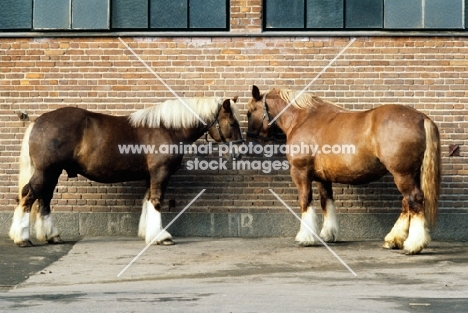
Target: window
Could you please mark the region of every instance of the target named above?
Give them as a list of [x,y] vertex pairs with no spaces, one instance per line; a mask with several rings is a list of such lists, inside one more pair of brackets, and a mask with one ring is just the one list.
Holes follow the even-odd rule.
[[108,0],[33,0],[33,9],[32,28],[36,30],[60,30],[83,29],[109,29],[109,11]]
[[14,30],[21,31],[39,31],[94,30],[101,31],[124,30],[158,30],[162,31],[171,30],[229,30],[229,0],[2,0],[2,10],[0,10],[0,31],[10,31]]
[[32,0],[4,0],[5,3],[2,3],[2,8],[0,11],[0,29],[10,30],[23,29],[32,29]]
[[139,0],[112,0],[112,27],[116,29],[154,29],[165,30],[208,29],[227,29],[227,2],[224,0],[150,0],[148,2]]
[[264,0],[265,15],[264,22],[264,30],[322,30],[326,29],[333,30],[401,30],[462,30],[466,29],[465,20],[465,9],[467,0],[331,0]]

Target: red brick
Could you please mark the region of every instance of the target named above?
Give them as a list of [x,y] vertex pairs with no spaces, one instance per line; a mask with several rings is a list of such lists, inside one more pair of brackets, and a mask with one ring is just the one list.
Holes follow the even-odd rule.
[[[109,114],[125,115],[164,99],[175,97],[115,38],[90,38],[31,39],[8,38],[0,39],[1,96],[0,141],[0,196],[1,210],[13,210],[16,193],[17,167],[20,142],[27,124],[18,120],[16,113],[25,109],[33,120],[44,112],[68,105],[81,107]],[[436,37],[429,40],[419,38],[365,37],[358,39],[308,90],[349,109],[368,109],[387,103],[408,105],[424,112],[436,121],[441,130],[444,173],[441,208],[453,208],[466,193],[468,181],[466,103],[468,75],[467,38]],[[243,114],[242,125],[246,125],[245,106],[250,96],[251,84],[258,84],[263,91],[273,87],[286,87],[300,90],[312,80],[349,41],[345,38],[323,37],[261,37],[246,38],[243,34],[261,32],[261,0],[232,0],[231,5],[231,32],[241,34],[237,37],[170,38],[158,37],[123,39],[181,96],[226,96],[239,95]],[[276,174],[265,174],[259,171],[215,172],[194,172],[182,170],[172,176],[165,199],[176,199],[176,206],[170,212],[179,212],[202,188],[208,191],[189,209],[193,212],[274,212],[287,210],[267,190],[271,187],[298,213],[297,191],[286,170]],[[56,210],[92,212],[139,212],[145,190],[144,182],[106,185],[89,182],[83,178],[68,179],[62,174],[53,204]],[[362,187],[334,186],[338,212],[398,212],[402,199],[390,177],[385,177],[378,182]],[[462,157],[448,157],[448,144],[460,144]],[[319,213],[318,193],[314,186],[315,204]],[[168,201],[164,201],[163,210],[169,210]]]

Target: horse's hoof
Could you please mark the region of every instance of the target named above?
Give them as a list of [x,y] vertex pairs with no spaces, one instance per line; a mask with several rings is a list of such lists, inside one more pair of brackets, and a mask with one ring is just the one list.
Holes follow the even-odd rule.
[[382,248],[387,249],[399,250],[403,249],[403,245],[398,243],[399,242],[392,242],[394,243],[388,242],[384,242],[384,245],[383,243]]
[[405,250],[404,253],[405,251],[405,255],[415,255],[420,254],[420,253],[422,250],[417,251],[419,250],[411,251]]
[[336,242],[337,240],[336,236],[335,235],[331,235],[325,236],[321,234],[320,236],[324,242],[331,243]]
[[59,237],[61,236],[56,236],[54,237],[53,237],[47,240],[48,243],[51,244],[62,244],[65,242]]
[[314,246],[315,244],[315,242],[305,242],[295,241],[294,244],[294,246],[301,248],[303,247],[307,247]]
[[338,231],[334,229],[327,228],[323,228],[320,234],[320,236],[324,242],[330,243],[338,241],[337,240],[337,235]]
[[395,246],[392,244],[388,242],[384,242],[384,245],[383,243],[382,248],[387,249],[394,249]]
[[35,245],[29,240],[25,240],[27,241],[23,241],[16,243],[18,247],[31,247]]
[[166,240],[158,241],[157,240],[157,245],[161,245],[166,246],[174,245],[175,244],[173,240],[171,239],[164,239]]

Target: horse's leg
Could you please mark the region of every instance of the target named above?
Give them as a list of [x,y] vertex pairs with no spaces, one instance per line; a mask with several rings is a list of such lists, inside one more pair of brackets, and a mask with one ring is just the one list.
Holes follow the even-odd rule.
[[59,235],[58,231],[53,224],[51,211],[50,208],[50,199],[39,199],[37,203],[38,205],[38,210],[35,224],[36,238],[40,241],[46,241],[51,244],[59,244],[63,243],[63,242]]
[[53,224],[52,216],[50,206],[50,204],[57,181],[56,179],[54,183],[52,180],[48,186],[47,184],[47,190],[44,191],[42,198],[37,201],[38,208],[35,225],[36,237],[39,241],[46,241],[51,244],[59,244],[63,243],[62,239],[60,238],[59,233],[55,226]]
[[28,183],[23,187],[22,192],[21,198],[19,199],[19,203],[15,209],[13,219],[12,225],[9,232],[10,237],[18,246],[23,247],[34,246],[30,240],[30,214],[32,206],[36,200],[34,193]]
[[403,196],[402,205],[402,212],[399,217],[392,230],[385,238],[384,248],[396,248],[403,249],[409,254],[418,254],[430,241],[430,237],[428,229],[426,226],[424,213],[423,194],[416,182],[415,178],[411,175],[394,175],[396,185]]
[[145,240],[147,244],[154,243],[164,245],[173,245],[172,236],[167,231],[163,230],[161,214],[161,208],[164,192],[169,180],[169,174],[165,174],[165,169],[160,169],[157,174],[154,174],[154,177],[151,177],[150,188],[146,195],[146,221]]
[[403,249],[403,245],[408,236],[410,221],[409,205],[407,197],[408,193],[408,187],[404,187],[404,180],[398,174],[394,174],[394,179],[398,189],[399,189],[403,196],[402,203],[402,211],[399,217],[390,232],[386,236],[384,240],[383,248],[390,249]]
[[50,235],[49,239],[56,236],[56,231],[52,224],[50,217],[50,208],[49,206],[53,191],[57,182],[58,177],[60,173],[56,173],[52,176],[52,171],[43,171],[35,170],[32,176],[26,184],[22,188],[18,206],[16,207],[10,232],[10,236],[18,246],[31,246],[32,244],[30,240],[30,216],[33,205],[38,207],[38,216],[39,224],[43,224],[44,228],[41,227],[38,238],[41,239]]
[[399,217],[393,227],[391,231],[385,236],[384,243],[382,247],[388,249],[403,249],[403,244],[405,240],[406,240],[408,236],[410,217],[409,213],[409,209],[405,197],[402,202],[402,211]]
[[147,215],[148,203],[147,199],[149,199],[149,191],[150,193],[149,189],[145,194],[145,195],[142,202],[142,210],[139,222],[138,235],[140,237],[144,239],[145,239],[146,235],[147,219]]
[[302,215],[301,220],[300,230],[296,236],[295,240],[299,245],[304,246],[311,246],[316,243],[317,227],[317,218],[313,207],[312,206],[312,195],[311,182],[306,172],[299,170],[292,166],[291,169],[291,176],[298,189],[300,206]]
[[338,232],[338,225],[336,213],[334,204],[333,195],[332,184],[328,182],[326,183],[317,182],[321,205],[323,211],[323,215],[324,219],[322,229],[320,233],[320,237],[327,242],[333,242],[337,240]]
[[33,188],[37,193],[38,199],[36,203],[38,208],[36,215],[35,229],[36,233],[36,238],[40,241],[56,244],[63,243],[60,237],[57,229],[53,225],[50,203],[53,196],[54,189],[57,184],[61,170],[49,170],[47,171],[37,171],[31,179],[31,186],[38,186]]
[[422,192],[419,187],[415,184],[412,191],[408,197],[407,201],[409,205],[410,216],[409,233],[407,238],[404,243],[403,248],[407,254],[416,254],[420,253],[423,249],[427,247],[431,239],[427,225],[425,216],[424,205],[424,197]]

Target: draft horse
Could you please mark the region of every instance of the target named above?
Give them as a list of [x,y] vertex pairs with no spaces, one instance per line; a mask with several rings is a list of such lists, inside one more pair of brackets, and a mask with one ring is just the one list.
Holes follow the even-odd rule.
[[32,207],[37,208],[35,228],[38,240],[53,243],[62,243],[59,232],[53,225],[50,204],[59,177],[64,169],[70,177],[75,177],[79,174],[91,180],[103,183],[113,183],[129,181],[146,180],[150,185],[144,199],[138,234],[149,243],[154,241],[159,244],[173,244],[171,235],[166,231],[162,232],[161,205],[170,176],[179,168],[183,157],[183,150],[173,154],[151,153],[126,153],[118,148],[126,145],[143,146],[153,146],[191,144],[206,132],[216,141],[232,142],[243,141],[239,123],[239,114],[235,99],[207,98],[186,98],[183,103],[179,100],[169,100],[149,108],[137,111],[128,116],[114,116],[97,113],[74,107],[65,107],[43,114],[30,124],[25,133],[21,148],[19,183],[19,203],[15,210],[12,224],[9,235],[18,246],[31,246],[29,227]]
[[[253,137],[255,141],[265,141],[271,138],[272,129],[277,125],[286,135],[286,145],[290,148],[287,157],[290,164],[290,174],[298,190],[302,219],[300,230],[295,239],[302,246],[314,245],[316,241],[316,215],[312,207],[312,197],[311,182],[316,181],[324,220],[320,235],[325,242],[337,241],[338,225],[333,196],[332,183],[353,184],[364,184],[378,179],[388,172],[393,175],[396,186],[403,196],[401,213],[393,228],[384,239],[384,248],[393,249],[404,249],[407,254],[418,254],[430,241],[429,229],[435,225],[440,185],[440,142],[438,128],[426,115],[412,108],[400,105],[385,105],[367,111],[351,112],[311,94],[282,89],[273,89],[261,95],[258,87],[253,86],[251,99],[248,103],[248,136]],[[335,149],[335,154],[329,147],[355,147],[346,151]],[[300,147],[300,153],[292,153],[292,146]],[[314,154],[312,147],[318,148]]]

